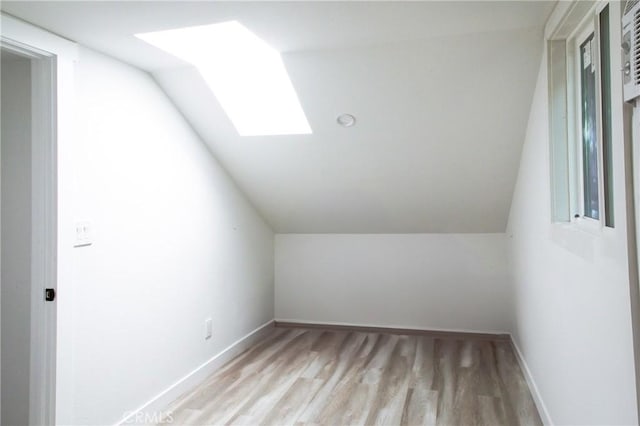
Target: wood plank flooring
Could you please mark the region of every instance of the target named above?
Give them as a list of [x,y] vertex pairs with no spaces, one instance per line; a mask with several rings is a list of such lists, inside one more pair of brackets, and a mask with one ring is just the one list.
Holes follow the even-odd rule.
[[541,421],[509,341],[451,336],[403,335],[342,330],[291,328],[276,328],[268,337],[227,364],[198,387],[182,397],[169,407],[174,425],[216,425],[220,424],[275,425],[542,425]]

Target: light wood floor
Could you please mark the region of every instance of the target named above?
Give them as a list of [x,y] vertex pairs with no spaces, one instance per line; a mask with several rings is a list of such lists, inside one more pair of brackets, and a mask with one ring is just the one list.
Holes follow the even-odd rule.
[[351,331],[291,328],[275,328],[268,338],[236,358],[170,407],[174,425],[247,424],[284,425],[288,424],[339,425],[534,425],[542,424],[509,342],[504,340],[356,332]]

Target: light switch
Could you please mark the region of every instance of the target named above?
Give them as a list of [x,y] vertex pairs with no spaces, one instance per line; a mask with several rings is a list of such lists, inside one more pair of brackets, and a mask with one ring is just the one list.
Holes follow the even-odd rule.
[[91,245],[93,241],[92,238],[92,230],[91,223],[85,221],[83,222],[77,222],[75,228],[75,238],[74,247],[81,247]]

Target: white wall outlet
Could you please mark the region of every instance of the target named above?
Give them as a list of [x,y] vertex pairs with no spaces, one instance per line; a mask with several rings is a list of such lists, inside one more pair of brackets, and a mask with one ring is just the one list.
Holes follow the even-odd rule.
[[86,221],[81,222],[77,222],[75,226],[75,234],[74,247],[81,247],[91,245],[93,242],[92,230],[91,223]]
[[212,320],[211,318],[207,318],[206,320],[205,318],[205,340],[207,340],[211,338],[212,336]]

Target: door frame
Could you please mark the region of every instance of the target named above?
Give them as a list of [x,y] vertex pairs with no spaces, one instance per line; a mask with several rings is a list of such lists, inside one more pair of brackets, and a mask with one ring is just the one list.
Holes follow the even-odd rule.
[[[71,246],[72,198],[69,186],[73,172],[72,152],[74,140],[74,75],[78,52],[77,44],[1,12],[0,17],[0,48],[31,59],[32,202],[31,319],[29,397],[29,425],[69,424],[73,422],[73,347],[72,334],[73,278]],[[54,288],[57,294],[54,302],[44,302],[44,288]]]
[[56,218],[57,214],[56,201],[56,179],[55,94],[55,55],[1,36],[0,47],[4,50],[30,60],[31,66],[31,248],[30,341],[29,384],[29,425],[53,425],[55,421],[55,368],[56,302],[44,302],[45,287],[56,289]]

